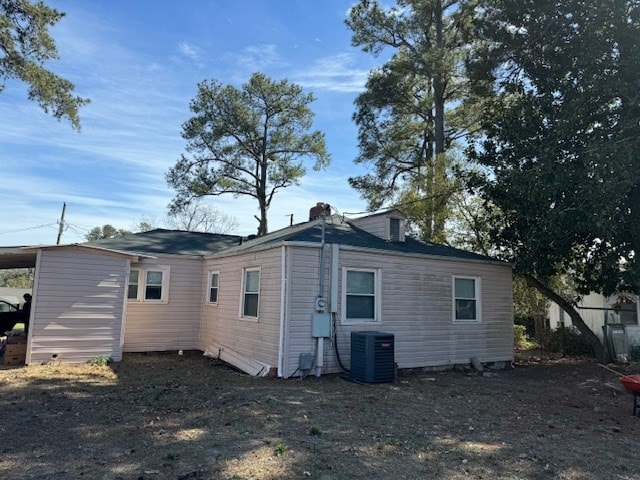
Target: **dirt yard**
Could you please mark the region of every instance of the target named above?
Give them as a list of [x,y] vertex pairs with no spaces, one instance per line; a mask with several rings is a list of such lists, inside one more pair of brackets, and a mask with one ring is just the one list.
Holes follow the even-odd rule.
[[[347,382],[338,376],[287,380],[251,378],[194,351],[183,354],[126,355],[123,362],[112,367],[52,365],[0,370],[0,479],[334,479],[640,479],[640,419],[632,416],[633,397],[603,385],[599,367],[592,361],[551,360],[519,362],[514,369],[485,376],[463,371],[402,374],[393,384],[366,385]],[[611,383],[618,383],[613,374],[606,375]]]

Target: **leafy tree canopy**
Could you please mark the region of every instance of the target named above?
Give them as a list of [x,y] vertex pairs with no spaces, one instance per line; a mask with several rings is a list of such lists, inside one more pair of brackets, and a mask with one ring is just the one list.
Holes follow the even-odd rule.
[[[470,64],[478,88],[495,98],[485,116],[483,142],[473,146],[470,153],[485,169],[483,196],[493,207],[492,236],[502,255],[513,262],[517,273],[524,274],[532,284],[551,295],[548,280],[560,274],[570,275],[579,292],[596,291],[607,295],[622,290],[638,291],[640,277],[636,257],[640,249],[640,162],[637,155],[640,139],[637,133],[640,120],[640,76],[640,4],[635,1],[593,2],[581,0],[491,0],[481,10],[482,49]],[[578,316],[571,317],[583,333],[588,333]],[[557,297],[553,300],[570,312],[572,306]]]
[[319,131],[311,131],[313,115],[309,105],[313,100],[313,95],[303,93],[302,88],[285,80],[277,82],[260,73],[255,73],[241,89],[212,80],[199,83],[197,96],[189,103],[194,116],[184,124],[182,136],[187,140],[187,152],[167,174],[167,181],[178,193],[171,206],[173,211],[179,211],[194,198],[209,195],[246,195],[257,199],[260,213],[258,235],[267,234],[267,212],[275,194],[279,190],[298,183],[305,173],[304,158],[315,160],[314,168],[319,169],[327,165],[330,159],[325,146],[324,134]]
[[[32,3],[26,0],[0,0],[0,81],[7,79],[19,79],[29,86],[28,95],[29,99],[37,101],[44,111],[58,119],[66,118],[76,130],[81,129],[77,110],[82,106],[89,101],[73,94],[74,86],[71,82],[61,77],[44,67],[45,61],[59,58],[55,43],[47,28],[54,26],[65,14],[47,6],[42,2]],[[6,86],[0,83],[0,92]]]
[[0,286],[4,287],[17,288],[31,288],[32,284],[31,278],[29,273],[29,269],[8,269],[0,271]]
[[369,165],[373,172],[350,179],[350,184],[359,191],[374,210],[386,202],[406,203],[410,199],[421,198],[426,199],[404,213],[418,225],[424,239],[443,241],[445,224],[449,213],[448,205],[455,188],[449,172],[452,161],[450,152],[456,141],[470,132],[476,123],[475,110],[467,85],[464,60],[470,51],[468,41],[473,23],[473,2],[450,0],[398,0],[394,6],[386,8],[376,1],[362,0],[351,9],[346,23],[352,31],[352,44],[375,55],[387,50],[391,55],[382,66],[370,73],[364,92],[357,97],[354,119],[359,128],[358,139],[360,152],[355,162]]
[[89,232],[85,237],[87,241],[93,241],[112,238],[121,237],[131,233],[129,231],[122,229],[117,229],[110,224],[106,224],[101,227],[99,226],[93,228]]

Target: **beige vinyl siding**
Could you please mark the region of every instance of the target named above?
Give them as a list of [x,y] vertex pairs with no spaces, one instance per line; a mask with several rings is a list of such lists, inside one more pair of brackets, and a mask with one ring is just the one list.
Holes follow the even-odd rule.
[[[344,366],[350,365],[350,332],[368,330],[384,331],[395,335],[395,360],[400,368],[450,365],[468,363],[471,357],[478,357],[481,362],[508,361],[513,360],[513,336],[511,270],[509,266],[484,263],[365,252],[341,248],[339,254],[339,285],[337,330],[339,352]],[[310,321],[317,288],[317,250],[297,248],[293,251],[292,280],[292,298],[298,298],[292,303],[289,321],[290,344],[287,360],[287,375],[292,374],[298,364],[298,357],[300,352],[314,352],[315,341],[310,334]],[[340,318],[342,295],[342,267],[379,269],[382,279],[381,297],[376,300],[382,302],[381,322],[350,325],[341,325]],[[454,275],[481,277],[482,323],[466,324],[454,324],[452,309],[452,279]],[[325,341],[324,363],[327,371],[336,373],[339,369],[331,342]],[[330,265],[330,254],[326,262]]]
[[124,352],[158,351],[198,349],[202,298],[202,269],[203,261],[199,259],[189,259],[173,257],[160,257],[153,259],[144,259],[140,263],[131,265],[132,269],[139,268],[150,269],[164,267],[169,267],[168,303],[142,301],[127,301]]
[[128,259],[126,256],[95,252],[70,247],[41,250],[37,275],[37,282],[32,309],[32,320],[30,328],[30,355],[27,362],[34,364],[57,360],[70,363],[83,362],[101,355],[109,356],[118,362],[122,356],[120,347]]
[[[202,276],[204,287],[202,296],[203,308],[203,317],[200,349],[205,351],[212,346],[214,342],[250,359],[264,363],[272,367],[277,367],[279,344],[280,312],[281,263],[281,247],[258,252],[206,260]],[[259,317],[257,321],[241,318],[242,284],[243,269],[260,267]],[[207,273],[212,270],[219,271],[218,305],[205,304]]]
[[370,233],[386,240],[389,240],[391,236],[390,223],[390,219],[396,219],[400,221],[399,230],[399,237],[400,241],[404,241],[405,235],[405,223],[404,218],[400,213],[392,211],[386,214],[369,216],[356,219],[351,219],[350,222],[356,226]]
[[[300,353],[306,353],[315,354],[316,346],[316,339],[311,336],[312,330],[312,316],[315,312],[315,301],[319,291],[319,283],[318,279],[320,248],[306,247],[295,247],[290,249],[290,272],[288,312],[285,334],[285,345],[284,354],[285,362],[283,376],[292,375],[298,367]],[[329,300],[329,270],[331,250],[325,246],[325,282],[324,297]]]
[[364,230],[383,239],[389,239],[389,217],[385,215],[375,215],[351,220],[351,223]]

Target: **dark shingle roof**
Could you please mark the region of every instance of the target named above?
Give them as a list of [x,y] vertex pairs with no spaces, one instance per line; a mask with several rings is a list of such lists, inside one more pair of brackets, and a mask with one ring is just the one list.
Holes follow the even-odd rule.
[[[93,246],[142,255],[166,254],[200,256],[241,252],[264,247],[275,246],[284,242],[320,243],[322,239],[322,218],[285,228],[271,233],[265,236],[246,239],[239,236],[158,229],[111,239],[102,240],[86,243]],[[404,242],[387,241],[360,228],[336,215],[325,220],[325,243],[330,244],[338,244],[390,252],[418,254],[452,258],[498,262],[493,258],[443,245],[421,241],[407,236]]]
[[167,254],[187,255],[198,256],[216,253],[235,245],[239,244],[241,237],[233,235],[229,235],[158,229],[150,231],[127,235],[120,237],[87,242],[88,245],[120,251],[144,255]]
[[[397,242],[387,241],[360,228],[347,221],[343,221],[340,216],[334,216],[327,219],[325,226],[325,243],[330,244],[337,244],[393,252],[420,254],[463,259],[499,262],[496,259],[486,256],[443,245],[423,241],[407,236],[404,242]],[[284,242],[301,242],[320,243],[322,239],[322,220],[319,219],[305,223],[286,228],[261,237],[250,240],[246,240],[240,245],[232,247],[223,253],[241,251]]]

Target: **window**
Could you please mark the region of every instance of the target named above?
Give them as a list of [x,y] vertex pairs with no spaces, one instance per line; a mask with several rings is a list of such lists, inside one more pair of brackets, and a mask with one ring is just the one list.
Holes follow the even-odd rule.
[[638,325],[638,319],[637,306],[635,302],[630,302],[626,301],[628,302],[623,302],[620,306],[619,315],[620,319],[620,323],[627,325]]
[[401,240],[400,235],[400,219],[395,218],[391,218],[390,221],[390,240],[394,242],[398,242]]
[[218,290],[219,276],[219,272],[209,272],[209,286],[208,290],[209,292],[208,299],[208,303],[217,304],[218,300]]
[[162,300],[163,271],[147,271],[146,274],[145,293],[144,300]]
[[129,276],[128,295],[127,299],[132,299],[136,300],[138,297],[139,279],[140,271],[132,269]]
[[380,318],[379,311],[380,303],[378,291],[379,276],[377,270],[369,269],[352,269],[344,268],[342,281],[343,289],[342,313],[343,323],[356,323],[379,322]]
[[453,321],[457,323],[481,322],[480,285],[480,278],[474,277],[453,277],[453,288],[454,292],[453,299]]
[[242,317],[258,318],[260,282],[260,269],[258,268],[244,269],[243,290]]
[[133,268],[130,270],[127,297],[129,301],[167,303],[168,301],[169,271],[169,266],[154,266],[146,268]]

